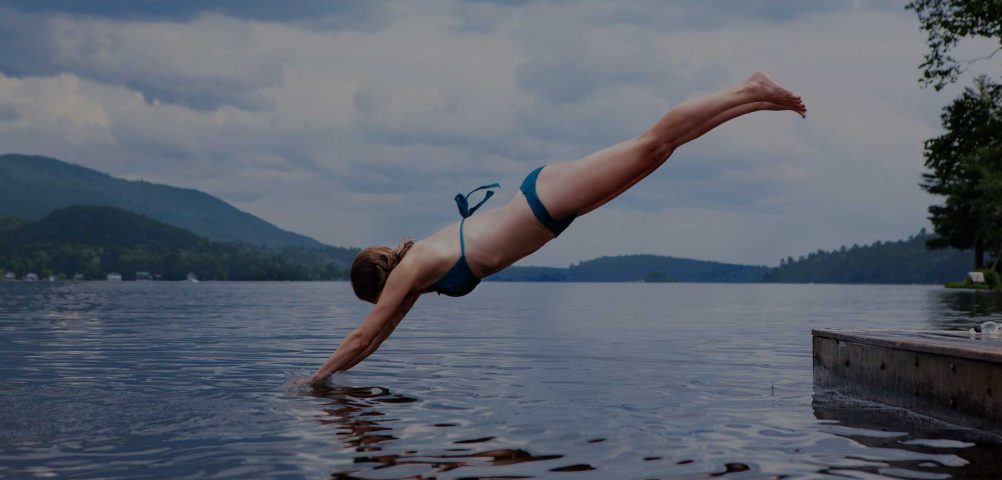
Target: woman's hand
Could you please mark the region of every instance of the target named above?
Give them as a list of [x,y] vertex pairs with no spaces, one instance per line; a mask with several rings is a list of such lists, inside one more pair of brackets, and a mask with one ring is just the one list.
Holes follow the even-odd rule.
[[291,383],[292,386],[299,386],[311,384],[316,384],[313,376],[309,376],[311,377],[297,378],[292,380]]

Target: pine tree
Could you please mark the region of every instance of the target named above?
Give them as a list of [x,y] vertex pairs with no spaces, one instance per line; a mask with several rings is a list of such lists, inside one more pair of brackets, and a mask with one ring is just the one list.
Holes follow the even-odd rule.
[[976,78],[974,87],[967,87],[962,94],[944,109],[941,119],[946,133],[925,142],[925,166],[931,171],[924,174],[921,187],[930,193],[946,197],[944,204],[929,206],[930,218],[938,237],[927,241],[930,248],[974,249],[974,268],[981,268],[984,263],[984,248],[991,235],[990,226],[984,224],[979,205],[983,204],[984,189],[979,186],[988,171],[994,166],[980,159],[1002,145],[1002,85],[994,84],[986,76]]

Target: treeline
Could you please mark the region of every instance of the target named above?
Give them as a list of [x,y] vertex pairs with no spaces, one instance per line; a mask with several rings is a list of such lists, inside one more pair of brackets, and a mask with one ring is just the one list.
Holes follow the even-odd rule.
[[539,267],[511,267],[487,278],[497,281],[547,281],[570,282],[635,282],[639,281],[656,282],[676,281],[683,282],[758,282],[769,267],[725,263],[652,255],[623,255],[621,256],[607,256],[577,263],[567,268]]
[[[184,280],[189,272],[208,280],[347,280],[349,266],[358,250],[333,247],[293,247],[273,248],[214,242],[183,229],[165,224],[141,215],[111,207],[74,206],[55,211],[35,222],[0,217],[0,269],[12,272],[21,279],[30,271],[44,277],[51,275],[71,278],[79,273],[88,279],[103,279],[109,273],[119,273],[127,280],[134,279],[136,272],[148,272],[167,280]],[[815,252],[797,259],[790,257],[782,260],[779,267],[740,265],[652,255],[609,256],[581,262],[566,268],[538,267],[512,267],[487,278],[496,281],[612,282],[775,282],[798,283],[941,283],[964,277],[971,264],[969,253],[951,249],[928,251],[925,244],[933,238],[924,231],[905,240]]]
[[8,218],[0,219],[0,268],[21,277],[31,272],[44,276],[54,275],[70,279],[79,273],[88,279],[103,279],[109,273],[119,273],[127,280],[134,279],[136,272],[148,272],[165,280],[184,280],[189,272],[208,280],[331,280],[347,278],[347,268],[356,251],[337,247],[291,247],[274,248],[214,242],[183,229],[168,225],[138,214],[111,207],[97,206],[73,206],[55,211],[34,222]]
[[773,283],[835,283],[940,284],[966,276],[972,265],[969,252],[953,249],[927,250],[926,243],[935,239],[923,229],[919,233],[904,240],[884,242],[880,241],[864,246],[855,245],[830,251],[820,250],[798,258],[788,257],[781,260],[779,267],[771,267],[733,264],[651,255],[608,256],[581,262],[566,268],[546,267],[511,267],[487,278],[496,281],[578,282],[695,282],[740,283],[762,282]]
[[899,284],[903,283],[922,284],[942,283],[964,277],[971,267],[970,254],[952,249],[929,251],[925,245],[933,238],[923,229],[920,233],[905,240],[890,242],[877,242],[864,246],[855,245],[831,251],[820,250],[797,259],[790,257],[782,260],[780,266],[769,271],[763,277],[764,282],[793,283],[874,283]]

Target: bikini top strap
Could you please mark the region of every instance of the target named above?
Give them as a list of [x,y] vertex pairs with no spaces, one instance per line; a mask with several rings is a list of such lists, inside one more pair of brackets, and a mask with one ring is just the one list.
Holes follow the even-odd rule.
[[[464,195],[460,193],[455,195],[455,201],[459,210],[460,215],[465,219],[472,215],[488,200],[494,195],[494,191],[489,189],[500,188],[500,183],[492,183],[494,184],[484,185],[477,188]],[[483,199],[473,207],[469,207],[469,197],[474,193],[481,190],[487,190],[487,191]]]
[[[465,257],[465,243],[463,233],[463,228],[466,218],[471,216],[488,200],[496,193],[491,189],[500,188],[500,183],[493,183],[488,185],[484,185],[477,188],[464,195],[460,193],[456,195],[454,199],[457,205],[459,212],[463,219],[461,222],[460,229],[461,254]],[[487,190],[483,199],[471,208],[469,205],[469,197],[473,194],[481,190]]]

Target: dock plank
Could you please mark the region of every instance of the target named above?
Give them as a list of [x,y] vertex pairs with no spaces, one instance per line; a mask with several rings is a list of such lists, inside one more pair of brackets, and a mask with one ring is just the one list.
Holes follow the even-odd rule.
[[816,329],[811,331],[813,336],[868,345],[892,348],[902,350],[942,355],[994,363],[1002,363],[1002,337],[993,337],[976,333],[973,337],[967,332],[924,330],[909,331],[895,330],[859,330],[843,331],[828,329]]

